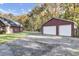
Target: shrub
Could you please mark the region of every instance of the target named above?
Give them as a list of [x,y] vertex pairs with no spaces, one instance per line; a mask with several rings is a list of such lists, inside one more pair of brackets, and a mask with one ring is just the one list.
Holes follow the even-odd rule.
[[79,37],[79,29],[75,29],[74,31],[74,35],[75,37]]
[[0,34],[4,34],[5,32],[6,31],[2,30],[1,29]]

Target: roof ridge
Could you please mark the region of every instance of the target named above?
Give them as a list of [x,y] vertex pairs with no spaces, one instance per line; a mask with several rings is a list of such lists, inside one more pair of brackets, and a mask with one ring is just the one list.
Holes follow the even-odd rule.
[[74,22],[68,19],[69,20],[62,18],[51,18],[53,19],[57,19],[66,21],[71,22],[73,22],[74,24]]

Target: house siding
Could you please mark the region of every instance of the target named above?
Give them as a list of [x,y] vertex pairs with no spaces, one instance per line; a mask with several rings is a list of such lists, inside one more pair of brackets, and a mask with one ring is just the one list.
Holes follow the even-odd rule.
[[24,27],[19,23],[15,21],[12,21],[12,20],[1,17],[0,18],[0,31],[2,31],[2,28],[5,32],[6,33],[8,34],[9,33],[21,32],[22,30],[20,29]]

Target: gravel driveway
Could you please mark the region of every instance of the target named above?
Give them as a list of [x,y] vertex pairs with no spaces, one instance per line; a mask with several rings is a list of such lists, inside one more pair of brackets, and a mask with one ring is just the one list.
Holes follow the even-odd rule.
[[28,35],[26,38],[20,39],[13,41],[9,42],[5,44],[0,45],[0,56],[79,56],[79,38],[66,37],[54,36],[45,36],[39,35],[41,36],[37,35],[38,36],[34,35]]

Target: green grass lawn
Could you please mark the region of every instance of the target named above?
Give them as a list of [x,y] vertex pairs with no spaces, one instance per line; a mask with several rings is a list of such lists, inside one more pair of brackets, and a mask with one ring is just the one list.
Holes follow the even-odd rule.
[[6,34],[0,34],[0,44],[7,42],[11,40],[14,40],[25,37],[28,33],[29,35],[29,32],[21,32],[19,33]]

